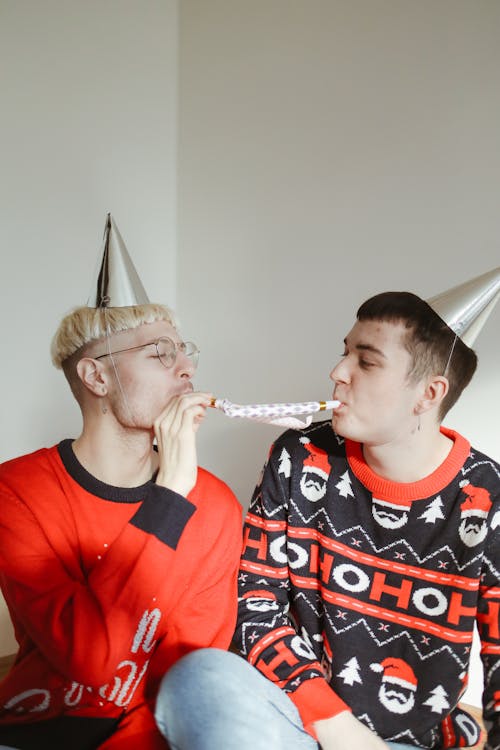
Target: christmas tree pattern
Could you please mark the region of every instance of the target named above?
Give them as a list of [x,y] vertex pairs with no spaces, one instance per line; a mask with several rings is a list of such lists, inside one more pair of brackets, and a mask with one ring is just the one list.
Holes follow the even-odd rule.
[[352,657],[345,665],[343,670],[337,675],[342,678],[344,683],[351,686],[355,683],[363,683],[359,675],[360,669],[359,663],[356,657]]
[[349,496],[354,497],[352,490],[350,477],[348,470],[341,475],[340,481],[336,485],[336,487],[339,491],[340,496],[346,498]]
[[431,711],[440,714],[451,707],[447,699],[448,696],[442,685],[438,685],[431,693],[430,697],[425,701],[424,701],[423,705],[427,705],[431,707]]
[[427,507],[425,511],[419,517],[420,519],[424,519],[426,523],[435,523],[439,519],[445,519],[442,511],[443,503],[439,494]]

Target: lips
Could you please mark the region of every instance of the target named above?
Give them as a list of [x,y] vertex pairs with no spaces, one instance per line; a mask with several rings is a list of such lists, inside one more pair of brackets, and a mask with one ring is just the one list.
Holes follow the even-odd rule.
[[188,383],[190,384],[185,385],[182,389],[178,391],[176,395],[180,396],[181,395],[187,394],[193,392],[194,390],[192,383]]
[[332,399],[337,400],[341,403],[339,407],[337,407],[338,409],[345,405],[345,402],[341,395],[338,391],[339,390],[335,389],[332,395]]

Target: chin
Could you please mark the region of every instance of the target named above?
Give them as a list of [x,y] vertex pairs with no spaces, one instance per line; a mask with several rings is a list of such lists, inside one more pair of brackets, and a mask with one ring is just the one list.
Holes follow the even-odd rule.
[[341,437],[353,440],[359,440],[352,432],[349,428],[349,425],[344,422],[346,421],[342,419],[341,415],[337,416],[335,414],[332,418],[331,425],[335,433]]

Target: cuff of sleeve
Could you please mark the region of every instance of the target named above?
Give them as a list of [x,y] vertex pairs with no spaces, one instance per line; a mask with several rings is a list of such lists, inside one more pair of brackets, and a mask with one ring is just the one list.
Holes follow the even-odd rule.
[[162,542],[171,548],[176,549],[177,545],[187,523],[196,509],[194,505],[183,496],[167,488],[151,483],[148,493],[141,506],[131,519],[130,523],[140,529],[155,536]]
[[305,730],[316,739],[316,735],[312,726],[314,722],[324,719],[330,718],[346,710],[351,711],[349,707],[332,689],[328,684],[325,679],[319,677],[308,680],[301,684],[297,690],[289,694],[290,699],[294,702],[300,714]]

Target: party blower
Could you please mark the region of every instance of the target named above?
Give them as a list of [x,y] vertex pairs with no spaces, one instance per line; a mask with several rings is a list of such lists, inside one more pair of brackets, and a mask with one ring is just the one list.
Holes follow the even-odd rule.
[[[289,403],[277,403],[242,405],[233,403],[226,399],[213,398],[209,405],[224,412],[229,418],[243,418],[287,428],[302,429],[310,425],[312,421],[312,414],[319,411],[326,411],[338,408],[342,403],[336,400]],[[295,415],[309,414],[305,421],[298,420]]]

